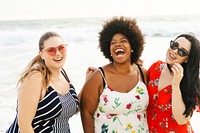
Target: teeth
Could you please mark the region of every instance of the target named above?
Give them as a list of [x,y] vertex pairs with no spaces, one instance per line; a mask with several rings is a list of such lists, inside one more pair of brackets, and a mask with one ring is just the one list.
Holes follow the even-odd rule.
[[124,55],[125,51],[124,53],[124,49],[120,48],[116,49],[115,50],[115,54],[118,56],[120,56]]
[[174,58],[176,57],[171,54],[169,54],[171,58],[176,59]]
[[117,49],[116,48],[115,53],[120,52],[124,52],[124,50],[122,49]]
[[62,59],[63,58],[58,58],[54,59],[54,60],[58,61]]

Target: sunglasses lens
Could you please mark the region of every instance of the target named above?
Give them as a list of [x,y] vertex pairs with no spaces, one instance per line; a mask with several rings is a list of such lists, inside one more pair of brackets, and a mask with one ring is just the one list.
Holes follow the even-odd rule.
[[178,55],[182,57],[183,55],[184,57],[184,55],[183,51],[179,49],[178,51]]
[[188,56],[188,52],[183,49],[178,47],[179,45],[177,42],[173,41],[171,41],[170,43],[170,47],[173,51],[174,50],[178,49],[178,55],[182,57],[184,56]]
[[171,41],[170,44],[170,48],[174,50],[178,49],[178,43],[174,42],[176,41]]
[[68,45],[63,44],[61,45],[60,45],[57,47],[51,47],[47,48],[46,52],[51,56],[55,56],[57,51],[57,50],[62,54],[66,52],[66,46]]
[[58,47],[58,51],[61,53],[64,53],[66,50],[66,46],[65,45],[61,45]]
[[184,57],[182,56],[187,56],[189,54],[187,52],[182,49],[179,49],[178,52],[179,56]]
[[51,47],[47,49],[47,52],[50,56],[54,56],[56,53],[56,48]]

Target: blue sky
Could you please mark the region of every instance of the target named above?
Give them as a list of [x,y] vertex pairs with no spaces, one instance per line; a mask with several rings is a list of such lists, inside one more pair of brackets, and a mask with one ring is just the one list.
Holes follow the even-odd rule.
[[104,17],[118,15],[132,16],[145,15],[173,15],[182,14],[200,14],[200,0],[0,0],[0,20],[10,20],[33,19],[37,19],[58,18],[81,17]]

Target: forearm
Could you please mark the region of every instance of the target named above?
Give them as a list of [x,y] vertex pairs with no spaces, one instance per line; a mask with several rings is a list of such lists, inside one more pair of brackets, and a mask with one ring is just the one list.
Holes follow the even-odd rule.
[[31,125],[27,124],[23,124],[19,123],[19,125],[20,133],[34,133],[33,127]]
[[188,120],[189,122],[190,116],[186,117],[183,114],[185,110],[185,105],[182,98],[181,92],[179,87],[172,86],[172,111],[174,118],[177,122],[178,124],[182,125],[186,123]]

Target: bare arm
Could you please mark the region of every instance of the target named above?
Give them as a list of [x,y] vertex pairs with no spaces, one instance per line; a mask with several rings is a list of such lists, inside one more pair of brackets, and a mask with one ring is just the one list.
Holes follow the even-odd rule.
[[191,118],[190,116],[186,117],[183,114],[185,110],[185,105],[182,98],[180,87],[180,82],[183,76],[183,69],[181,65],[177,63],[176,62],[172,68],[173,73],[172,86],[172,112],[174,116],[174,117],[178,124],[182,125],[189,121],[190,117]]
[[96,109],[98,105],[99,95],[99,91],[102,86],[102,78],[99,71],[97,69],[94,73],[85,83],[82,90],[81,103],[81,116],[82,122],[84,133],[93,133],[95,132],[94,128],[94,120],[93,115],[96,110]]
[[25,79],[23,83],[20,85],[18,97],[18,120],[20,131],[22,133],[34,133],[33,127],[32,126],[32,122],[36,113],[37,107],[40,99],[42,83],[42,77],[40,73],[38,72],[39,73],[35,73]]

